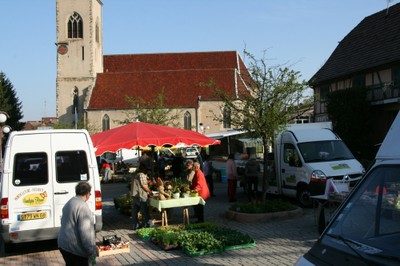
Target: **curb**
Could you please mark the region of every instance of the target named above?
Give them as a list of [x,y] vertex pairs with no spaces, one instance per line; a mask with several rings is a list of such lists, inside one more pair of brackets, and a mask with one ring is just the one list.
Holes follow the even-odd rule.
[[258,222],[262,222],[276,220],[282,220],[295,218],[302,217],[303,215],[303,209],[299,207],[296,207],[296,209],[291,211],[286,211],[270,213],[246,213],[236,212],[231,210],[227,210],[225,213],[225,217],[229,219],[244,223]]

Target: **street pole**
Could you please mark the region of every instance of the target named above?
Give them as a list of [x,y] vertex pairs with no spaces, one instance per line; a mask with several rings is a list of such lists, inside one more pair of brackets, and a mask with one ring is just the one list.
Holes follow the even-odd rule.
[[[11,127],[7,125],[3,125],[3,126],[0,125],[0,171],[2,171],[3,163],[3,145],[2,141],[3,137],[3,133],[8,133],[11,131]],[[0,124],[3,124],[6,122],[9,116],[8,115],[6,112],[0,111]]]

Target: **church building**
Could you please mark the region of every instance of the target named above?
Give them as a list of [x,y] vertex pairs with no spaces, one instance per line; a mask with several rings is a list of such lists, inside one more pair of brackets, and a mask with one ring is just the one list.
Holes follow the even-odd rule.
[[[132,104],[126,99],[133,98],[150,102],[162,93],[165,99],[163,105],[167,108],[173,109],[178,116],[175,122],[179,127],[208,134],[231,129],[230,120],[230,112],[224,107],[223,103],[213,92],[217,88],[233,96],[237,96],[239,92],[248,89],[243,77],[249,77],[248,71],[239,53],[235,51],[195,52],[140,54],[103,55],[103,45],[102,12],[103,4],[101,0],[56,0],[57,75],[56,86],[57,117],[61,123],[72,124],[82,120],[91,134],[119,126],[119,121],[127,120],[127,113],[133,114]],[[215,114],[223,118],[223,122],[215,122]],[[211,80],[215,86],[207,86]]]

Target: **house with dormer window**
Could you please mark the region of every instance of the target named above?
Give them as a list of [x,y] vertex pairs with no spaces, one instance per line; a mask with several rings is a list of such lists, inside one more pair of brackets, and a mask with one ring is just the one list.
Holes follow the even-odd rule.
[[309,82],[315,93],[314,113],[316,122],[328,121],[328,113],[326,100],[329,93],[350,88],[363,87],[367,90],[367,100],[372,108],[374,128],[370,129],[373,131],[372,143],[381,143],[385,135],[400,108],[400,3],[399,3],[365,18],[341,40],[324,65],[316,72]]

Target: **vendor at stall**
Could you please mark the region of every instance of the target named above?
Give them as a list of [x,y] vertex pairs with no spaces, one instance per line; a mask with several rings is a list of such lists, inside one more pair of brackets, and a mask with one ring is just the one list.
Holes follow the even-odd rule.
[[[193,164],[193,168],[195,173],[192,182],[190,189],[193,190],[197,190],[199,194],[200,197],[204,200],[208,199],[210,196],[210,194],[206,180],[203,172],[201,171],[199,162],[194,162]],[[195,215],[198,223],[204,222],[204,205],[200,204],[193,206]]]

